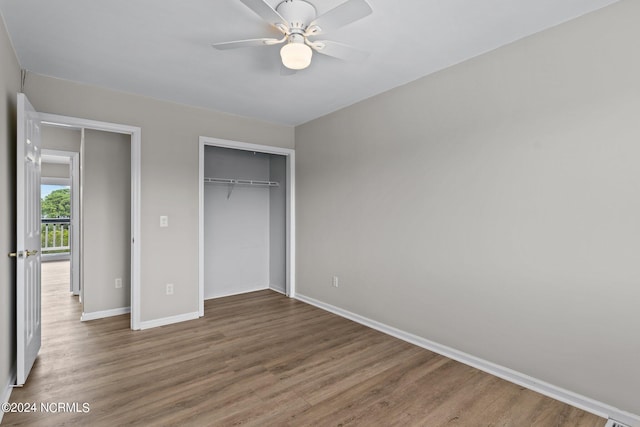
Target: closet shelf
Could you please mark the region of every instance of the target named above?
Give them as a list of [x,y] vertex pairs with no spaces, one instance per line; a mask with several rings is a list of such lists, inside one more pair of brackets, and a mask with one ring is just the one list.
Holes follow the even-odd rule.
[[221,184],[225,184],[229,186],[227,197],[229,199],[235,185],[243,185],[263,187],[279,187],[279,182],[272,181],[250,180],[239,179],[221,178],[205,177],[204,180],[205,183]]

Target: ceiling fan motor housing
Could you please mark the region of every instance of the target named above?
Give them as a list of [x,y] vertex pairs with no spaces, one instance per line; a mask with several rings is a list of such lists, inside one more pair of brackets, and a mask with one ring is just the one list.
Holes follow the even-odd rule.
[[276,11],[289,23],[290,30],[298,30],[303,33],[311,22],[316,18],[317,14],[315,7],[306,1],[302,0],[284,0],[276,7]]

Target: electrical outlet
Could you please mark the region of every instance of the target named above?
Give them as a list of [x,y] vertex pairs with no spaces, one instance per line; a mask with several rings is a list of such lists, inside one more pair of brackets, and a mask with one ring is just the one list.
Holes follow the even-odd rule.
[[333,276],[332,281],[332,286],[336,288],[340,287],[339,286],[339,280],[338,276]]
[[166,284],[166,295],[173,295],[174,293],[174,285],[172,284]]
[[169,225],[169,221],[168,216],[160,216],[160,227],[168,227]]
[[122,282],[122,278],[116,278],[115,281],[115,288],[120,289],[118,288],[122,288],[123,284]]

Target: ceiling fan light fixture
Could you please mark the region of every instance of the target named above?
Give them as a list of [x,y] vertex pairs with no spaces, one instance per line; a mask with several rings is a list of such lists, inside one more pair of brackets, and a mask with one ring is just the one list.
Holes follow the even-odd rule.
[[301,70],[306,68],[310,65],[312,57],[312,49],[304,43],[294,42],[289,42],[281,48],[280,53],[283,65],[290,69],[297,70]]
[[269,46],[286,43],[280,50],[282,64],[287,68],[294,70],[302,70],[310,66],[314,50],[323,55],[345,60],[357,60],[367,57],[365,53],[346,45],[328,40],[318,41],[309,39],[327,31],[335,30],[370,15],[373,11],[366,0],[342,0],[341,4],[319,15],[315,7],[306,0],[281,0],[275,8],[269,4],[276,1],[258,0],[238,0],[271,25],[276,27],[283,35],[282,39],[270,38],[264,38],[240,40],[228,42],[214,43],[213,47],[219,50],[225,50],[235,48],[261,46]]

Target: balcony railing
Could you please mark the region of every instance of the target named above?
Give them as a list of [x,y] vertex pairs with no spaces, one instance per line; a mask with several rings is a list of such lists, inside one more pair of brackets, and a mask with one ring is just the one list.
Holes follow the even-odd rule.
[[71,235],[70,222],[70,218],[54,218],[56,219],[41,218],[41,247],[43,256],[58,254],[70,254],[70,241]]

